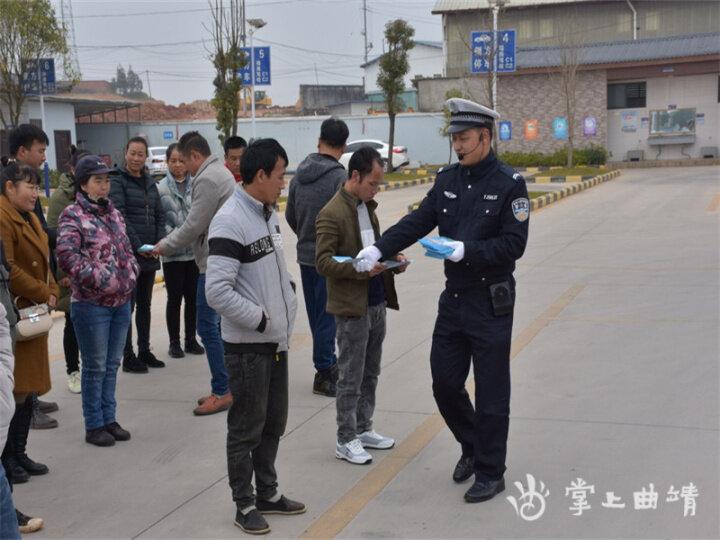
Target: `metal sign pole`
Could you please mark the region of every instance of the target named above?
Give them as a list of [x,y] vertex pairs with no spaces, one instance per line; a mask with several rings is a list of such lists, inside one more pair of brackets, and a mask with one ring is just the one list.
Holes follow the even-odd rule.
[[45,118],[45,113],[44,98],[42,81],[41,74],[41,59],[37,58],[37,74],[38,80],[37,80],[40,105],[41,119],[41,128],[44,132],[46,127]]
[[253,43],[253,37],[254,31],[249,32],[250,36],[250,40],[251,62],[250,68],[251,80],[251,121],[252,127],[251,131],[253,140],[256,138],[256,124],[255,101],[255,63],[255,53]]

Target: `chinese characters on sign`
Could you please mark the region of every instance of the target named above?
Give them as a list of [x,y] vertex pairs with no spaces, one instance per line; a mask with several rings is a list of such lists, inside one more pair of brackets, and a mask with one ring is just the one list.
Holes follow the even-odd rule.
[[38,68],[38,60],[29,60],[24,63],[24,73],[22,83],[23,92],[27,95],[37,95],[41,94],[46,95],[56,93],[56,84],[54,59],[51,58],[47,59],[40,59]]
[[[521,497],[510,496],[506,497],[518,516],[527,521],[534,521],[540,518],[545,512],[550,491],[541,480],[536,480],[532,474],[526,474],[527,487],[517,480],[514,484]],[[572,500],[572,505],[568,508],[573,516],[581,516],[593,508],[589,498],[596,494],[596,486],[587,482],[581,478],[576,478],[565,490],[564,495]],[[672,484],[665,495],[664,502],[666,506],[673,503],[683,500],[683,517],[695,517],[697,509],[698,487],[691,482],[677,490]],[[653,483],[649,483],[638,491],[633,491],[632,506],[633,510],[657,510],[661,498]],[[601,508],[622,510],[626,508],[626,504],[620,495],[616,495],[614,491],[608,491],[603,494],[605,499],[601,504]]]
[[[492,71],[491,66],[491,62],[493,59],[493,35],[492,31],[475,31],[471,33],[471,45],[472,49],[471,60],[471,73],[486,73]],[[497,52],[494,56],[497,72],[513,72],[516,70],[515,53],[515,30],[497,30]]]
[[258,86],[271,84],[270,53],[270,47],[254,47],[254,59],[250,47],[246,47],[242,49],[246,56],[247,63],[239,72],[243,85],[248,86],[253,85],[251,65],[254,60],[254,85]]

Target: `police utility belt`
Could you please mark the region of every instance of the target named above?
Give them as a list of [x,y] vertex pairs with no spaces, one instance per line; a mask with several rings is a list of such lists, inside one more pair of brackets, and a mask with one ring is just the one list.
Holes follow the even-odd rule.
[[482,284],[473,285],[465,287],[453,287],[448,283],[445,289],[449,292],[457,291],[470,292],[483,292],[488,290],[494,314],[497,317],[504,316],[512,313],[515,300],[515,292],[511,286],[508,279],[488,285]]

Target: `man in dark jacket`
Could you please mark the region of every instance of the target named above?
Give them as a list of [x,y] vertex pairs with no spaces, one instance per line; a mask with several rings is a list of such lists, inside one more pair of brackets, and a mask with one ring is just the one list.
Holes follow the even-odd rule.
[[117,169],[111,177],[110,199],[124,217],[128,236],[140,267],[132,307],[137,309],[135,319],[138,336],[138,356],[135,355],[132,346],[132,324],[128,332],[123,361],[123,372],[144,373],[148,371],[148,367],[164,367],[164,363],[156,358],[150,350],[151,300],[156,271],[160,269],[159,259],[150,253],[141,253],[137,250],[145,244],[154,246],[165,236],[165,219],[160,197],[155,180],[146,172],[145,163],[148,154],[147,143],[143,137],[133,137],[126,143],[126,166]]
[[297,172],[290,185],[285,216],[289,224],[298,237],[297,248],[297,258],[300,268],[306,309],[313,338],[313,360],[316,371],[313,386],[313,393],[335,398],[338,372],[335,345],[336,330],[334,317],[326,312],[327,294],[325,278],[317,273],[315,266],[315,247],[316,237],[315,222],[319,212],[337,192],[347,178],[347,172],[338,161],[344,152],[349,130],[345,122],[336,118],[329,118],[322,123],[317,153],[310,154],[298,167]]

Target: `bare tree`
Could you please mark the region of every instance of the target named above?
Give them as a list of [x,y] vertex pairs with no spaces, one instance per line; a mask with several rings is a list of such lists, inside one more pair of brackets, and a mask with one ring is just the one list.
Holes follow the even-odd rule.
[[572,30],[577,27],[576,23],[577,19],[575,11],[569,11],[559,23],[558,41],[559,49],[559,70],[557,77],[560,86],[562,103],[566,117],[567,125],[567,167],[573,167],[574,140],[578,77],[578,70],[582,61],[581,48],[582,44],[580,34]]
[[239,72],[247,63],[247,59],[242,49],[243,41],[243,24],[244,16],[242,0],[228,0],[228,5],[226,10],[224,0],[208,0],[212,19],[211,28],[205,27],[212,37],[212,50],[208,51],[216,73],[213,83],[215,90],[214,96],[211,102],[216,111],[216,122],[221,142],[231,135],[237,135],[237,118],[240,107],[240,92],[242,88],[242,82]]

